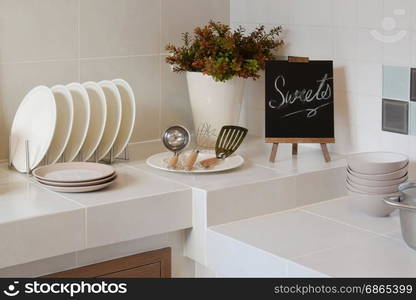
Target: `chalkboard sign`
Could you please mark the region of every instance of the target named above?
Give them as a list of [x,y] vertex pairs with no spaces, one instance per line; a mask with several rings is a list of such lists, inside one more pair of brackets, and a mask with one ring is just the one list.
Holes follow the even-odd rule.
[[334,142],[334,104],[333,81],[333,65],[332,61],[311,61],[304,63],[284,61],[268,61],[266,65],[266,141],[273,143],[285,142],[290,143],[329,143]]

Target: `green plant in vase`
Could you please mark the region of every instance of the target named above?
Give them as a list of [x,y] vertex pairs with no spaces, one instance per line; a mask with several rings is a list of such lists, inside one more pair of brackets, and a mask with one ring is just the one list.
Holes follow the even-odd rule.
[[166,58],[166,62],[173,66],[173,72],[186,72],[189,93],[195,126],[196,130],[203,127],[208,128],[209,132],[214,132],[212,139],[207,141],[209,145],[201,145],[212,147],[215,143],[215,136],[223,125],[238,125],[245,82],[246,78],[256,79],[260,78],[260,71],[265,69],[265,61],[276,59],[276,52],[283,43],[281,38],[282,28],[278,26],[266,31],[265,26],[259,26],[249,33],[241,26],[234,30],[228,25],[217,22],[210,21],[206,26],[195,28],[193,35],[189,33],[182,33],[183,45],[179,46],[168,44],[166,49],[170,55]]

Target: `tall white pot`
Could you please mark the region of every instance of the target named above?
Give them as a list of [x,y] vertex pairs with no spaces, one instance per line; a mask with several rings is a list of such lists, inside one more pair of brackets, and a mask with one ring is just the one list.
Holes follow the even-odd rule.
[[236,77],[225,82],[217,82],[212,77],[199,72],[187,72],[187,76],[188,88],[194,123],[195,129],[198,136],[197,141],[198,145],[205,147],[215,147],[216,139],[221,128],[225,125],[238,125],[241,109],[245,82],[244,78]]

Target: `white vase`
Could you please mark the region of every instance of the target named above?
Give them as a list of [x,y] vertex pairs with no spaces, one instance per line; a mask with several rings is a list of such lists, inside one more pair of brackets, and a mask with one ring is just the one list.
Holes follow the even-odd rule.
[[195,129],[197,136],[197,145],[210,148],[215,147],[216,139],[221,128],[225,125],[238,125],[241,109],[242,102],[245,83],[245,79],[237,77],[224,82],[217,82],[212,77],[199,72],[187,72],[187,76],[188,88],[194,123]]

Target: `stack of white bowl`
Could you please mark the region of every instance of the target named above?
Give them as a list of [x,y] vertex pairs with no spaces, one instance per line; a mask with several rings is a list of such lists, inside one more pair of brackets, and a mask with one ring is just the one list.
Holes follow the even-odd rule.
[[346,175],[346,185],[352,203],[354,207],[372,216],[384,217],[389,215],[394,209],[386,205],[383,200],[386,197],[398,194],[398,186],[408,179],[408,170],[409,158],[405,155],[397,153],[387,152],[369,152],[367,153],[361,153],[352,155],[347,158],[348,165]]

